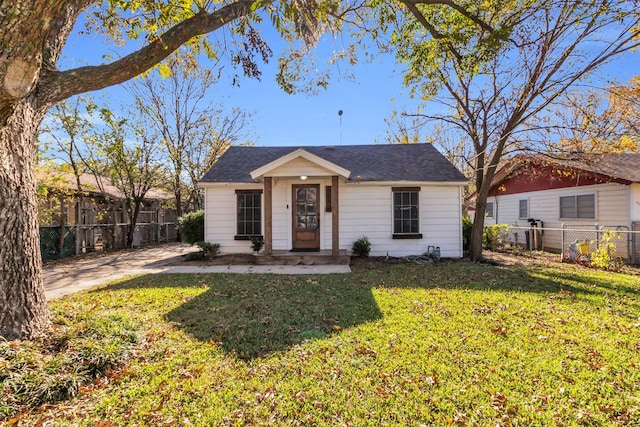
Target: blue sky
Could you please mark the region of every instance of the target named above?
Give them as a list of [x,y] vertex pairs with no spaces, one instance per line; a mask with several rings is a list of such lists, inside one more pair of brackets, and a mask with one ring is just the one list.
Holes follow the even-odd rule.
[[[261,64],[262,77],[260,81],[241,77],[238,86],[230,85],[232,75],[239,72],[228,65],[223,68],[223,80],[213,88],[214,100],[222,102],[228,107],[238,107],[254,112],[252,131],[256,145],[340,145],[357,144],[370,144],[384,141],[387,125],[383,120],[391,115],[394,109],[401,110],[419,105],[417,101],[409,98],[407,89],[402,86],[402,75],[392,56],[379,55],[372,63],[348,67],[355,79],[334,77],[327,88],[312,96],[304,94],[289,95],[280,89],[275,80],[278,54],[286,47],[276,32],[265,23],[263,35],[275,54],[267,64]],[[83,22],[79,21],[64,50],[61,68],[66,69],[86,65],[93,65],[105,62],[102,55],[124,55],[123,49],[117,49],[97,35],[77,34],[83,27]],[[92,94],[99,100],[104,96],[113,108],[127,101],[129,95],[120,87],[111,87]],[[341,49],[341,41],[325,34],[318,46],[320,54]],[[340,126],[339,110],[343,110],[342,121]]]
[[[373,63],[362,63],[349,69],[356,78],[350,81],[339,77],[332,79],[327,90],[313,96],[303,94],[288,95],[279,88],[275,80],[278,54],[286,47],[279,36],[268,24],[264,24],[262,31],[274,54],[268,65],[261,64],[262,80],[242,78],[237,87],[229,84],[233,74],[240,72],[227,64],[224,68],[222,82],[216,85],[212,91],[216,101],[222,102],[228,107],[238,107],[254,112],[252,128],[253,141],[257,145],[337,145],[383,143],[388,127],[384,120],[390,116],[394,110],[414,112],[420,102],[409,97],[409,90],[403,87],[401,68],[390,55],[377,55]],[[63,53],[61,68],[65,69],[104,62],[103,55],[110,54],[117,57],[126,53],[122,48],[116,49],[97,35],[77,34],[84,29],[81,19],[70,37]],[[620,58],[598,74],[598,79],[626,82],[631,76],[640,74],[640,62],[637,54]],[[119,104],[127,102],[128,94],[120,87],[110,87],[94,94],[99,100],[104,96],[115,110]],[[326,55],[343,47],[340,39],[325,35],[318,44],[319,55]],[[338,113],[339,109],[343,111],[341,127]],[[437,108],[436,104],[431,104],[431,108]]]

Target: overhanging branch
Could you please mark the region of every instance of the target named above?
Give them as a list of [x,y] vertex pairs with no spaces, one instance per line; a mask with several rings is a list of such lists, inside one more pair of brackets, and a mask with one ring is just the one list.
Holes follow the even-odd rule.
[[[38,88],[41,95],[40,102],[44,105],[52,104],[77,94],[101,89],[124,82],[148,70],[166,58],[191,38],[215,31],[234,20],[251,13],[254,0],[240,0],[209,13],[201,12],[190,18],[177,24],[146,46],[112,63],[98,66],[87,66],[65,71],[51,71],[42,76]],[[263,6],[272,2],[264,1]]]

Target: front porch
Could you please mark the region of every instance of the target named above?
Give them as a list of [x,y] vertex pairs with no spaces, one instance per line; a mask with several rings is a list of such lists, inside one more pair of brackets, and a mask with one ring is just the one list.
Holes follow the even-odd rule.
[[261,253],[254,255],[255,264],[258,265],[350,265],[350,255],[348,251],[344,250],[340,250],[337,255],[334,255],[332,250],[324,250],[308,252],[294,252],[283,250],[273,250],[271,254]]

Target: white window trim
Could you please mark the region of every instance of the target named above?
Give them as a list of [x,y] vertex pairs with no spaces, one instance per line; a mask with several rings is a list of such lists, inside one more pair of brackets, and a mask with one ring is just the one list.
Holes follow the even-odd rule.
[[[558,195],[558,216],[559,220],[568,221],[594,220],[597,220],[598,216],[598,197],[597,192],[590,192],[586,193],[578,193],[562,195]],[[562,217],[561,212],[560,199],[564,197],[574,197],[577,199],[578,196],[590,196],[591,194],[594,198],[594,218],[578,218],[580,217],[572,218]],[[576,215],[577,217],[577,210]]]
[[[495,206],[496,206],[494,201],[488,201],[486,202],[485,213],[486,214],[485,217],[488,218],[495,218]],[[489,204],[493,205],[492,206],[492,210],[491,215],[488,215],[487,209]]]
[[[530,211],[530,200],[529,198],[526,198],[522,199],[518,199],[518,219],[525,220],[531,218]],[[527,209],[526,216],[524,217],[520,216],[520,202],[522,201],[526,201],[527,203]]]

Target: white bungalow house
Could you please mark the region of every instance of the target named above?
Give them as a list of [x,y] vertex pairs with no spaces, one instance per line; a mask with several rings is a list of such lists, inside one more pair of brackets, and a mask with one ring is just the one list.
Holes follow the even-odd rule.
[[[506,224],[512,226],[511,241],[519,234],[518,242],[524,243],[524,233],[512,227],[527,227],[534,220],[545,228],[543,239],[544,249],[556,252],[564,250],[570,241],[582,236],[577,232],[565,239],[565,248],[562,250],[562,232],[557,230],[563,226],[567,229],[592,229],[601,228],[619,230],[640,230],[640,153],[592,155],[581,159],[561,159],[542,156],[518,156],[508,161],[497,171],[487,201],[485,225]],[[618,251],[624,258],[640,260],[640,238],[628,238],[629,245],[618,246]],[[583,233],[585,239],[594,238],[595,233]],[[474,205],[473,194],[468,202]],[[636,250],[637,254],[626,252]]]
[[467,183],[465,177],[440,153],[430,144],[370,145],[291,147],[230,147],[202,178],[199,184],[205,191],[205,241],[221,244],[221,253],[251,253],[251,236],[261,236],[264,240],[264,255],[271,255],[275,251],[324,251],[335,256],[350,251],[354,241],[365,235],[371,241],[371,256],[402,256],[426,252],[430,246],[439,247],[442,257],[460,258],[462,253],[461,208],[462,189]]

